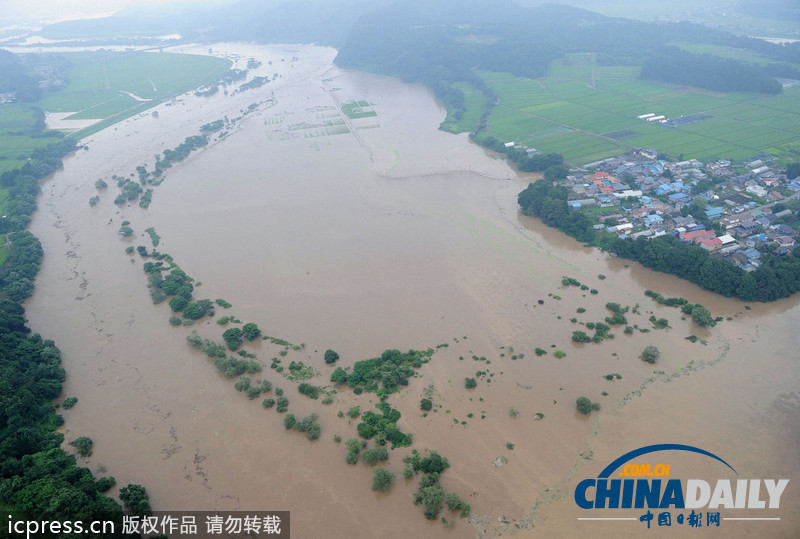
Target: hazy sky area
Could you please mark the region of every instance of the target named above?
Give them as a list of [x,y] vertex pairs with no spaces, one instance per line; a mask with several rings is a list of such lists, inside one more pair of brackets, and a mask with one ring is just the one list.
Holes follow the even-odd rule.
[[0,26],[22,23],[41,22],[54,22],[71,19],[92,18],[110,15],[122,9],[149,6],[161,8],[168,7],[184,8],[188,6],[194,6],[203,7],[211,5],[222,5],[232,3],[236,0],[0,0]]

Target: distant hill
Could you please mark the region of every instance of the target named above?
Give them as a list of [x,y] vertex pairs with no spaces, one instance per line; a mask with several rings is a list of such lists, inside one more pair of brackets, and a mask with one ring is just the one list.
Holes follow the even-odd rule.
[[[464,98],[451,84],[462,80],[480,87],[480,81],[472,74],[475,68],[534,78],[546,75],[550,62],[568,53],[593,52],[599,65],[644,66],[647,78],[722,91],[780,92],[773,77],[791,78],[800,62],[800,43],[781,46],[690,23],[653,23],[610,17],[579,8],[549,3],[526,8],[511,0],[341,0],[335,3],[328,0],[241,0],[229,6],[172,13],[141,8],[124,12],[106,19],[67,22],[45,28],[46,37],[133,38],[179,33],[187,40],[205,42],[236,40],[270,43],[313,43],[338,47],[337,64],[344,67],[396,76],[408,81],[420,81],[431,87],[447,104]],[[721,60],[710,55],[678,55],[667,48],[676,42],[721,45],[754,51],[774,61],[769,67],[753,66],[738,60]],[[794,1],[766,0],[766,5],[794,14]],[[692,69],[681,70],[681,61]],[[748,5],[755,0],[741,0]]]
[[756,17],[761,17],[789,21],[800,21],[800,3],[796,0],[741,0],[737,6],[737,10],[741,13],[750,15]]
[[344,67],[396,76],[408,81],[420,81],[431,87],[448,106],[463,102],[463,97],[451,84],[460,81],[471,83],[491,97],[472,70],[480,69],[533,78],[545,76],[552,61],[568,53],[594,52],[599,65],[647,66],[645,73],[648,78],[720,91],[741,91],[778,93],[782,90],[772,74],[792,72],[789,67],[776,62],[767,69],[735,60],[678,52],[668,46],[676,42],[723,45],[753,50],[779,61],[800,61],[800,46],[780,46],[689,23],[653,23],[608,17],[578,8],[551,4],[523,8],[511,0],[431,0],[423,4],[412,0],[404,0],[363,15],[358,19],[340,48],[336,63]]
[[327,0],[301,0],[297,1],[263,0],[242,0],[229,6],[168,12],[146,7],[134,8],[122,11],[113,16],[99,19],[66,21],[44,27],[42,34],[46,37],[56,39],[115,39],[121,41],[179,33],[187,41],[253,41],[267,43],[311,43],[336,46],[341,44],[357,19],[369,11],[389,4],[391,0],[341,0],[334,2]]

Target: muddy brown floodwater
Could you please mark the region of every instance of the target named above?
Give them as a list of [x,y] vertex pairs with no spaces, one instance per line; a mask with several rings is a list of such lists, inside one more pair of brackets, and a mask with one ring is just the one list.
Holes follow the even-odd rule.
[[[255,74],[279,77],[259,89],[204,98],[187,95],[96,134],[46,183],[31,227],[47,253],[26,311],[33,329],[57,341],[68,374],[63,396],[77,396],[80,404],[64,413],[66,443],[83,434],[94,439],[94,455],[85,462],[94,472],[145,485],[155,508],[166,510],[290,510],[295,537],[490,536],[509,533],[542,537],[639,536],[647,529],[638,521],[578,521],[586,515],[639,517],[638,510],[582,511],[573,502],[574,486],[629,450],[656,443],[691,444],[723,457],[744,478],[790,478],[779,509],[739,513],[780,518],[772,521],[722,521],[720,528],[691,530],[695,535],[796,536],[800,522],[800,398],[798,394],[798,298],[753,306],[715,296],[677,279],[608,257],[518,214],[516,195],[530,181],[461,136],[437,131],[445,112],[426,88],[334,67],[332,48],[220,44],[212,52],[231,56],[241,68],[250,56],[264,62]],[[323,435],[315,443],[283,428],[281,415],[236,392],[201,353],[189,349],[184,340],[192,331],[220,341],[222,328],[209,318],[189,328],[169,326],[169,306],[151,304],[140,258],[124,254],[125,246],[150,245],[145,229],[153,226],[161,237],[160,251],[170,253],[186,272],[202,283],[194,295],[233,303],[227,314],[258,323],[267,334],[306,346],[285,356],[314,365],[322,375],[311,383],[325,384],[332,369],[321,360],[326,348],[337,350],[345,367],[389,348],[424,349],[446,343],[390,403],[403,413],[399,427],[414,434],[413,449],[436,449],[452,463],[441,481],[471,504],[473,517],[449,530],[425,519],[412,500],[417,481],[402,479],[402,459],[411,449],[393,451],[387,467],[398,476],[390,494],[371,492],[372,469],[344,464],[345,450],[332,436],[355,437],[355,423],[336,414],[356,404],[367,410],[376,404],[374,395],[341,390],[327,407],[305,397],[268,364],[281,348],[266,341],[248,347],[266,367],[263,376],[286,389],[295,416],[319,412]],[[128,176],[141,164],[152,170],[155,156],[216,119],[238,117],[251,103],[257,106],[229,134],[167,171],[149,209],[115,206],[112,175]],[[669,319],[670,329],[622,334],[600,344],[573,345],[571,332],[608,315],[606,301],[637,307],[640,314],[627,313],[630,323],[650,329],[650,314]],[[732,317],[707,332],[643,295],[646,288],[704,304],[717,316]],[[671,452],[641,463],[669,462],[675,478],[730,479],[730,471],[708,458]],[[341,112],[342,103],[365,99],[376,115],[349,120]],[[602,405],[587,417],[576,412],[574,400],[582,394]],[[662,359],[653,367],[637,358],[648,343],[661,349]],[[425,388],[433,392],[434,411],[423,418],[417,406]],[[94,208],[88,204],[98,177],[111,184]],[[563,275],[574,277],[599,293],[560,286]],[[121,240],[117,233],[123,219],[136,231],[133,241]],[[471,391],[463,383],[483,370]],[[648,531],[684,534],[673,527]],[[694,333],[703,340],[694,344],[684,338]],[[207,53],[206,47],[181,51]]]

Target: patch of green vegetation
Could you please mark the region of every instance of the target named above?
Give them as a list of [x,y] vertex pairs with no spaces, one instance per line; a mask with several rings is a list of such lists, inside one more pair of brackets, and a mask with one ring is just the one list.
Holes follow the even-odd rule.
[[[80,136],[86,136],[112,124],[154,106],[175,95],[189,91],[215,79],[232,65],[230,60],[209,56],[166,53],[152,54],[141,52],[99,52],[59,53],[70,61],[72,66],[65,75],[69,82],[61,91],[48,93],[37,105],[50,112],[76,112],[67,119],[105,119],[100,123],[80,131]],[[124,92],[128,92],[147,101],[138,101]]]
[[646,362],[651,364],[655,364],[659,360],[660,356],[660,352],[658,348],[652,345],[648,345],[643,351],[640,356],[641,359]]
[[90,438],[85,436],[81,436],[70,443],[78,450],[78,452],[81,456],[86,457],[91,456],[92,452],[93,440]]
[[[767,152],[783,156],[791,155],[791,144],[800,134],[796,121],[784,132],[788,119],[782,111],[797,101],[798,89],[789,87],[779,96],[713,93],[689,87],[679,87],[639,79],[639,68],[620,66],[562,65],[566,61],[580,55],[569,55],[552,63],[548,77],[532,80],[503,73],[475,71],[499,98],[499,106],[493,108],[488,119],[488,134],[504,141],[515,141],[545,152],[560,152],[568,162],[578,165],[623,153],[634,147],[651,147],[676,159],[682,152],[701,160],[721,158],[744,159]],[[714,109],[714,116],[696,123],[672,128],[643,123],[635,116],[653,108],[671,118]],[[587,88],[587,80],[595,79],[595,89]],[[625,134],[616,139],[615,133]]]
[[667,319],[663,318],[657,319],[654,315],[650,315],[649,321],[653,324],[653,327],[658,330],[669,328],[669,323]]
[[289,380],[296,381],[307,381],[319,375],[319,371],[310,365],[306,365],[303,361],[291,361],[288,367],[288,372],[283,373]]
[[410,350],[405,353],[395,350],[385,350],[380,357],[366,360],[356,361],[350,374],[339,366],[331,375],[331,381],[337,384],[347,384],[351,387],[356,388],[360,387],[369,392],[375,392],[382,398],[399,390],[401,386],[408,385],[408,378],[415,374],[415,370],[429,361],[434,352],[433,348],[423,351]]
[[377,491],[388,492],[391,488],[392,483],[395,477],[393,473],[383,468],[379,468],[374,471],[373,477],[372,490]]
[[579,412],[586,415],[590,414],[592,410],[598,410],[600,406],[598,403],[593,403],[591,400],[584,396],[580,396],[576,401],[576,407]]
[[298,391],[303,394],[311,398],[316,400],[324,388],[303,382],[298,385]]
[[381,415],[371,411],[364,412],[361,417],[362,422],[357,425],[357,430],[359,435],[366,440],[374,439],[377,444],[384,445],[391,442],[392,448],[409,446],[412,441],[411,435],[404,433],[397,428],[396,424],[401,416],[400,412],[395,409],[391,408],[387,402],[381,401],[376,406],[381,413]]
[[158,246],[160,242],[160,237],[156,232],[154,228],[155,227],[151,227],[146,229],[146,231],[149,235],[151,239],[152,245],[154,248]]
[[63,401],[62,406],[65,409],[70,409],[76,405],[78,401],[77,397],[70,397],[68,398],[67,398]]
[[486,96],[476,87],[466,82],[457,82],[452,85],[464,94],[464,101],[463,106],[456,108],[449,106],[447,108],[447,115],[440,127],[442,130],[453,133],[473,132],[477,130],[481,120],[484,115],[489,109]]
[[366,110],[373,106],[373,104],[363,100],[354,101],[345,102],[341,105],[342,111],[349,119],[356,119],[378,116],[376,112],[372,110]]

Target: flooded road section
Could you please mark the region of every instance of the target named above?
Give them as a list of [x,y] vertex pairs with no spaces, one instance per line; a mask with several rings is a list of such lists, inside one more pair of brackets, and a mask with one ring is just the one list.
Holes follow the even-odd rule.
[[[291,510],[294,536],[491,536],[508,533],[535,536],[637,536],[644,532],[636,510],[597,511],[597,516],[637,517],[636,521],[588,522],[573,500],[574,486],[629,450],[656,443],[691,444],[723,457],[745,478],[791,478],[773,522],[722,521],[719,531],[731,536],[790,536],[800,525],[799,431],[797,298],[753,307],[708,294],[686,283],[607,256],[517,213],[516,195],[529,181],[466,139],[436,130],[445,113],[426,88],[333,67],[334,50],[319,47],[222,44],[212,50],[232,56],[241,68],[250,56],[263,62],[254,75],[279,75],[262,88],[204,98],[188,95],[94,135],[44,186],[32,227],[47,253],[27,310],[32,328],[57,341],[68,375],[63,395],[79,397],[79,405],[64,413],[66,442],[84,435],[94,439],[94,455],[84,463],[121,484],[145,484],[154,507],[166,510]],[[260,376],[285,389],[296,417],[318,412],[323,436],[313,443],[283,427],[283,416],[238,393],[204,355],[189,348],[184,339],[193,331],[220,342],[223,328],[208,317],[190,327],[169,326],[169,306],[150,302],[141,257],[124,254],[127,246],[150,245],[148,226],[162,236],[159,248],[199,282],[194,297],[227,300],[234,307],[216,312],[258,324],[267,335],[303,345],[281,359],[313,365],[321,375],[310,383],[326,385],[332,370],[321,358],[325,349],[337,350],[345,367],[388,349],[438,349],[432,358],[389,403],[403,414],[397,426],[414,434],[413,449],[435,449],[451,461],[441,483],[472,505],[470,523],[446,508],[441,515],[458,522],[452,530],[425,519],[413,500],[417,479],[402,478],[402,459],[411,449],[394,450],[387,466],[397,477],[390,493],[373,493],[369,466],[345,464],[346,449],[332,437],[355,438],[357,421],[337,415],[355,405],[372,410],[377,397],[340,389],[329,406],[307,398],[269,364],[282,348],[266,341],[244,347],[266,367]],[[198,133],[204,123],[241,116],[229,133],[168,170],[148,209],[112,204],[116,191],[111,175],[130,176],[139,165],[152,170],[155,155]],[[582,345],[571,343],[572,332],[609,316],[607,301],[629,306],[628,323],[644,330],[627,335],[616,325],[613,339]],[[646,288],[698,302],[726,320],[707,331],[644,295]],[[725,478],[716,461],[677,455],[664,455],[676,478]],[[576,411],[575,400],[584,395],[602,407],[586,417]],[[662,352],[657,365],[645,364],[638,356],[651,343]],[[88,206],[99,177],[110,183],[96,207]],[[116,233],[124,220],[136,231],[131,242]],[[423,416],[418,401],[431,395],[435,410]],[[562,276],[574,277],[589,288],[562,287]],[[667,318],[670,327],[657,331],[647,319]],[[465,377],[476,377],[477,388],[465,389]]]

